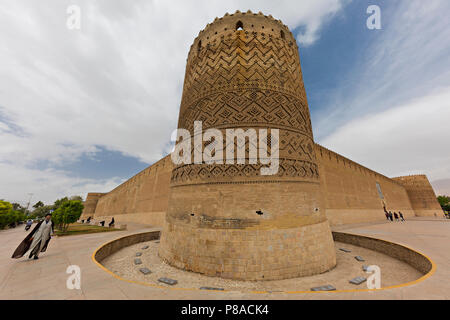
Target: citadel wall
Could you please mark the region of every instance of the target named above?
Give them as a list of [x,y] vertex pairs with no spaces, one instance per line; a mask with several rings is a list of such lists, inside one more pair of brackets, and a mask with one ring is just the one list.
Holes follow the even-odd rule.
[[[410,217],[415,215],[408,194],[403,186],[391,179],[350,160],[336,153],[316,144],[316,153],[318,160],[322,191],[325,201],[326,213],[331,225],[335,225],[376,221],[385,220],[383,205],[389,211],[395,212],[401,211],[405,218]],[[377,187],[378,182],[382,193],[380,194]]]
[[414,175],[410,176],[406,176],[393,178],[393,180],[397,182],[403,186],[407,192],[411,201],[412,206],[417,216],[436,216],[441,217],[443,214],[442,208],[437,200],[436,195],[428,179],[425,175]]
[[[377,221],[384,220],[383,200],[386,205],[386,209],[392,211],[401,211],[405,217],[429,215],[434,217],[434,213],[441,217],[441,209],[436,200],[434,192],[426,176],[412,176],[408,177],[388,178],[317,144],[315,144],[316,153],[326,213],[331,225]],[[117,222],[121,223],[137,222],[162,227],[168,204],[170,177],[173,166],[170,156],[167,156],[108,193],[89,193],[85,202],[85,208],[82,219],[92,216],[97,219],[114,217]],[[384,199],[379,198],[376,182],[379,182]]]
[[[98,219],[114,217],[116,222],[121,223],[128,223],[132,222],[152,225],[157,226],[162,226],[167,208],[170,178],[173,165],[169,155],[139,173],[99,199],[97,205],[94,218]],[[83,212],[83,216],[87,215]]]
[[[391,211],[402,211],[405,217],[435,214],[440,209],[431,186],[425,176],[402,177],[390,179],[314,143],[308,105],[302,77],[298,48],[294,37],[286,26],[271,16],[237,12],[217,19],[201,31],[191,47],[188,58],[178,126],[192,132],[194,121],[203,121],[203,130],[217,128],[222,131],[228,128],[267,128],[280,130],[280,166],[277,176],[260,176],[259,167],[254,165],[232,166],[218,165],[209,166],[197,164],[173,166],[169,155],[106,194],[88,194],[82,218],[93,215],[98,219],[113,217],[119,223],[137,222],[162,227],[167,219],[171,231],[179,228],[180,242],[186,240],[182,234],[189,224],[199,224],[185,215],[193,211],[218,219],[234,219],[238,221],[254,221],[255,210],[277,213],[272,220],[281,219],[278,215],[297,215],[291,222],[301,224],[309,216],[317,218],[316,224],[328,220],[333,225],[385,220],[383,207]],[[204,232],[197,227],[192,230]]]
[[102,196],[106,195],[106,193],[88,193],[86,199],[84,203],[84,209],[82,214],[81,219],[86,219],[90,216],[94,216],[96,212],[97,205],[99,200]]

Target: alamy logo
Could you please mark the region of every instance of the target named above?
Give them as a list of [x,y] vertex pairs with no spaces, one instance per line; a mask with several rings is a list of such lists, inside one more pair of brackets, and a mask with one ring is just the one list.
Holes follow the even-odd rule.
[[67,279],[66,283],[67,289],[72,290],[76,289],[79,290],[81,289],[81,270],[79,266],[75,265],[71,265],[66,269],[66,273],[71,275]]
[[381,287],[381,271],[380,267],[375,265],[370,265],[372,266],[367,267],[366,272],[372,274],[368,277],[367,281],[367,285],[368,289],[380,289]]
[[379,30],[382,28],[381,25],[381,10],[379,6],[377,5],[370,5],[367,9],[367,14],[371,14],[368,18],[366,24],[368,29],[371,30],[375,30],[373,29]]
[[75,5],[71,5],[69,6],[68,6],[66,11],[69,16],[68,17],[66,23],[67,28],[70,30],[80,30],[81,28],[81,9],[79,6]]
[[[187,129],[178,129],[172,135],[171,140],[176,144],[171,155],[172,160],[175,165],[191,164],[225,164],[229,165],[236,164],[246,164],[247,159],[250,164],[259,164],[263,165],[260,170],[261,176],[274,175],[278,173],[279,165],[279,129],[260,129],[258,130],[250,128],[246,130],[242,129],[225,129],[225,139],[221,130],[217,129],[208,129],[203,134],[202,121],[195,121],[193,136]],[[248,155],[246,150],[248,144]]]

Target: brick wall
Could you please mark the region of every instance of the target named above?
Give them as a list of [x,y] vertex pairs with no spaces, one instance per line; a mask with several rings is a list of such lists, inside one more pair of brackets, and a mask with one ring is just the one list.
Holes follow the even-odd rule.
[[158,226],[162,226],[167,208],[170,178],[172,167],[170,156],[162,159],[119,186],[99,199],[95,212],[95,219],[114,217],[117,223],[125,223],[134,222],[148,224]]
[[[321,146],[316,143],[316,152],[326,213],[331,225],[377,221],[384,220],[383,201],[386,205],[387,210],[402,212],[406,218],[413,216],[434,216],[434,212],[440,217],[442,213],[432,188],[425,176],[400,177],[391,179],[369,169]],[[86,201],[83,217],[87,218],[88,213],[97,217],[115,217],[116,222],[136,222],[162,226],[168,202],[171,171],[173,167],[170,156],[167,156],[112,191],[106,194],[90,193]],[[380,199],[376,185],[377,181],[380,185],[384,199]]]
[[443,213],[442,209],[437,200],[436,195],[428,179],[425,175],[410,175],[412,176],[397,177],[392,179],[402,185],[408,193],[411,204],[417,216],[433,216],[442,217]]
[[[321,146],[316,144],[316,153],[318,160],[322,191],[324,199],[327,216],[332,225],[378,221],[385,219],[383,205],[386,205],[386,209],[393,212],[401,211],[406,218],[415,215],[414,211],[405,188],[397,182],[391,179],[365,167]],[[382,195],[382,199],[377,189],[377,183],[379,184]]]

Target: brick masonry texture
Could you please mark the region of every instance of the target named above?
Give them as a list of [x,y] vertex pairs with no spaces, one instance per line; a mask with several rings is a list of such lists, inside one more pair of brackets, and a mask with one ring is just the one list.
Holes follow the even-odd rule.
[[282,279],[313,275],[327,271],[336,265],[336,260],[334,247],[329,245],[332,241],[329,223],[325,220],[324,222],[295,228],[283,229],[254,230],[250,229],[208,229],[198,228],[187,223],[173,223],[163,232],[159,251],[165,261],[178,268],[208,275],[232,279],[247,280],[267,280]]
[[[442,211],[436,200],[434,191],[425,175],[403,177],[411,182],[416,181],[416,187],[410,193],[400,178],[388,178],[317,144],[315,146],[321,182],[320,186],[323,197],[327,217],[332,225],[378,221],[385,219],[383,209],[383,200],[379,198],[376,187],[376,182],[380,183],[387,209],[393,211],[401,211],[405,217],[416,216],[442,216]],[[108,218],[114,216],[117,222],[138,222],[158,226],[162,226],[165,219],[170,189],[170,178],[173,165],[169,155],[143,171],[107,194],[91,193],[87,196],[83,218],[90,216],[101,218]],[[426,194],[420,193],[420,189],[425,190]]]
[[[249,163],[249,143],[246,144],[246,163],[242,165],[205,164],[173,165],[169,156],[156,163],[107,194],[88,194],[84,216],[101,218],[114,216],[117,223],[140,222],[163,227],[159,255],[170,264],[180,268],[209,275],[235,279],[256,280],[281,279],[322,273],[334,267],[336,261],[330,225],[374,221],[384,219],[383,206],[392,211],[402,211],[403,216],[440,214],[432,199],[433,191],[425,176],[416,176],[406,181],[402,178],[390,179],[314,143],[309,110],[301,70],[297,44],[289,29],[278,20],[261,14],[237,12],[216,20],[205,28],[194,41],[188,56],[178,127],[193,132],[194,121],[203,121],[203,132],[208,129],[265,128],[279,130],[280,164],[278,174],[271,176],[260,176],[260,166]],[[227,147],[219,143],[216,150]]]
[[[172,170],[170,194],[159,254],[166,262],[179,268],[209,275],[242,280],[279,279],[322,273],[335,266],[336,260],[333,241],[323,205],[310,116],[302,78],[298,48],[288,28],[279,21],[261,14],[243,13],[238,12],[217,20],[205,29],[194,42],[188,56],[178,127],[193,132],[194,121],[203,121],[203,131],[214,127],[222,130],[241,128],[245,130],[257,128],[279,129],[280,137],[269,137],[279,141],[279,170],[275,176],[262,176],[260,170],[261,164],[250,164],[250,142],[246,142],[245,165],[206,164],[178,165]],[[236,147],[239,141],[215,141],[216,152],[230,145]]]

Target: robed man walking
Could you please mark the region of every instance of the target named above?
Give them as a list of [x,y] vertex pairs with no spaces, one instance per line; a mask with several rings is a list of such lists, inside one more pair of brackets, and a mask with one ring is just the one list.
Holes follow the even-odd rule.
[[35,227],[19,245],[11,257],[17,259],[25,255],[28,250],[30,250],[30,254],[29,256],[30,260],[34,255],[34,259],[37,260],[41,252],[45,252],[47,248],[52,235],[53,235],[53,223],[51,220],[51,214],[47,214],[44,220],[38,223]]

